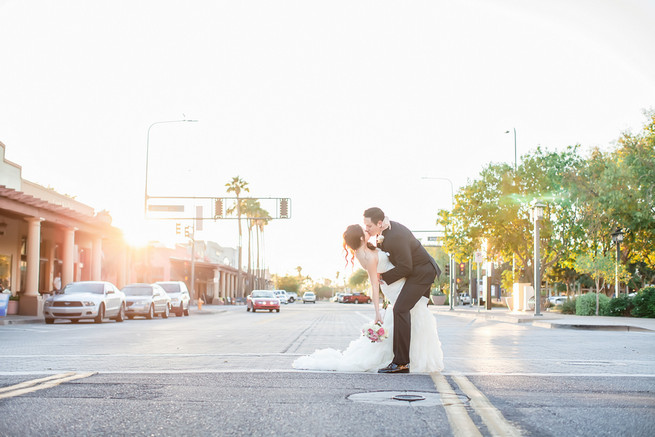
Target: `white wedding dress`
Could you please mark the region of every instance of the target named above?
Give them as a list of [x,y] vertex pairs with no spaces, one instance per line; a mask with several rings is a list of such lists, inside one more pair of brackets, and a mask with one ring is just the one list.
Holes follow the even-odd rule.
[[[337,350],[330,348],[317,350],[310,355],[300,357],[293,362],[292,366],[297,369],[316,370],[353,371],[374,372],[392,362],[393,358],[393,317],[392,308],[405,282],[404,278],[389,285],[381,284],[382,292],[391,303],[384,312],[383,319],[383,325],[389,332],[389,337],[380,342],[373,343],[361,334],[359,338],[352,341],[344,351]],[[427,307],[428,298],[422,296],[411,311],[410,372],[426,372],[441,371],[443,367],[443,355],[437,331],[436,320]],[[378,249],[378,272],[383,273],[393,268],[387,253]]]

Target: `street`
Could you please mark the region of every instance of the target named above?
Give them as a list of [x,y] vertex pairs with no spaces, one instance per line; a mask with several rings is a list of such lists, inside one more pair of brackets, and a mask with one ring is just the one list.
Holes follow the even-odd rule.
[[[190,317],[101,323],[65,323],[0,326],[0,430],[2,435],[336,435],[374,436],[387,435],[618,435],[655,436],[655,332],[619,332],[554,329],[492,321],[477,316],[455,317],[440,308],[430,307],[437,319],[445,360],[444,372],[431,374],[390,375],[296,371],[290,365],[296,357],[324,347],[345,348],[372,314],[372,306],[319,302],[315,304],[284,304],[280,313],[247,313],[244,306],[214,306],[192,311]],[[390,399],[397,394],[420,394],[425,400],[410,402]]]

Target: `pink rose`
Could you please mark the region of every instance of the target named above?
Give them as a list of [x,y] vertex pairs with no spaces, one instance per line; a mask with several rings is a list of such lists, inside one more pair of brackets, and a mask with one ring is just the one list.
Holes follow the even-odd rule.
[[382,336],[385,335],[385,331],[384,328],[381,328],[378,330],[378,334]]

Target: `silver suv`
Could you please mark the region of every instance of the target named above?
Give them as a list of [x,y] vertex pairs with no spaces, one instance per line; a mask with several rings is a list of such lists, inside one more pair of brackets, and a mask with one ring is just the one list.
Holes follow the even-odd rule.
[[163,288],[171,299],[171,311],[173,311],[177,317],[181,317],[183,315],[189,316],[189,312],[190,296],[185,283],[181,281],[160,281],[155,283]]

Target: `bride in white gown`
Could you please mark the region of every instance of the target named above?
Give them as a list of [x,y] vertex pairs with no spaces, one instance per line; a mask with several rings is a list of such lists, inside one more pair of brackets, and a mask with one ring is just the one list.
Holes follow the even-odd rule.
[[[387,253],[366,244],[367,237],[360,225],[350,225],[344,234],[344,247],[348,247],[368,274],[371,283],[372,299],[375,310],[375,321],[381,322],[389,335],[384,341],[374,343],[362,335],[351,342],[344,352],[330,348],[317,350],[310,355],[300,357],[294,361],[293,367],[297,369],[345,371],[357,371],[374,372],[391,362],[394,356],[393,349],[393,306],[405,282],[404,278],[389,285],[378,282],[378,273],[382,273],[393,268]],[[427,307],[428,298],[422,296],[411,311],[410,368],[411,372],[429,372],[443,370],[443,355],[437,331],[436,320]],[[390,302],[382,317],[379,308],[379,288]],[[360,238],[353,239],[352,234],[361,234]],[[346,238],[349,233],[352,238]]]

